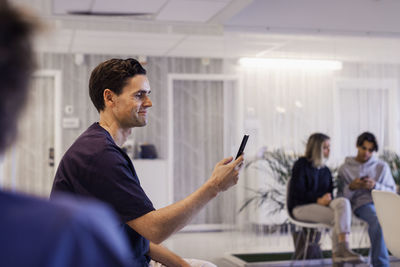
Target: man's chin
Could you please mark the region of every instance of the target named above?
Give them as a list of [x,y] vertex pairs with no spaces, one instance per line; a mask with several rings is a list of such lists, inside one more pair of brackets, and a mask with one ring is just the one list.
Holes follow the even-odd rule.
[[365,157],[361,159],[364,161],[362,162],[366,162],[372,157]]
[[147,121],[138,121],[138,123],[137,121],[133,127],[143,127],[147,125]]

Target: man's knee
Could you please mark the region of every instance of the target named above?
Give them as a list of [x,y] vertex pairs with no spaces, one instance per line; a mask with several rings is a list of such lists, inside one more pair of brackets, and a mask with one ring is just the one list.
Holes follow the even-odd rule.
[[363,220],[367,222],[370,227],[374,227],[378,226],[380,227],[377,215],[374,206],[370,204],[367,204],[369,208],[370,209],[365,209],[364,207],[361,214],[360,209],[359,207],[358,211],[358,213],[356,209],[356,215],[362,219]]
[[334,199],[333,208],[342,209],[346,209],[350,210],[351,209],[351,205],[348,199],[343,197],[339,197],[335,199]]

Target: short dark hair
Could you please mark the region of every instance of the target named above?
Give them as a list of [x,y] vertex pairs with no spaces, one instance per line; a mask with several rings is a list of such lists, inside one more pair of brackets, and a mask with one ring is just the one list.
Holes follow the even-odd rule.
[[15,139],[17,130],[17,121],[27,101],[29,84],[30,78],[35,66],[34,55],[32,43],[32,36],[38,25],[37,19],[33,16],[25,11],[17,9],[9,5],[7,1],[0,1],[0,95],[0,153],[4,151]]
[[378,143],[375,136],[372,133],[368,132],[363,132],[362,134],[358,136],[356,144],[358,148],[359,147],[363,145],[364,141],[367,141],[373,143],[374,147],[373,149],[377,152],[379,148],[378,145]]
[[126,84],[128,79],[133,77],[136,75],[146,75],[146,71],[138,61],[132,58],[124,59],[116,59],[114,58],[101,63],[92,71],[89,82],[89,94],[92,101],[96,108],[99,112],[105,108],[104,104],[103,93],[105,89],[109,89],[118,95],[122,93],[122,89]]

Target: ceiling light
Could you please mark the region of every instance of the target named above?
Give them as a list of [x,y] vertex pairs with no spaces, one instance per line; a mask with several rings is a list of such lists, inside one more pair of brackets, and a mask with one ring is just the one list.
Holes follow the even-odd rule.
[[299,108],[302,108],[303,106],[303,104],[298,100],[295,101],[295,106]]
[[281,69],[303,69],[324,70],[338,70],[342,69],[342,62],[338,61],[328,60],[311,60],[291,59],[269,58],[241,58],[239,61],[240,65],[248,67],[255,67],[255,66],[268,68]]
[[285,113],[286,111],[286,109],[280,106],[276,106],[276,111],[281,114]]

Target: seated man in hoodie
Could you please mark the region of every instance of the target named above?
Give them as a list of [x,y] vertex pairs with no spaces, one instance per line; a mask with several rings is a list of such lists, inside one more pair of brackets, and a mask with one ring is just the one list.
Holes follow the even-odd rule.
[[355,215],[368,223],[368,232],[371,244],[371,251],[372,263],[374,267],[381,266],[389,266],[389,258],[387,249],[384,240],[382,231],[376,213],[371,194],[372,189],[390,191],[395,192],[395,184],[389,167],[387,163],[373,156],[374,151],[378,151],[378,144],[374,134],[367,132],[363,132],[358,138],[356,144],[358,152],[356,157],[347,157],[344,164],[339,169],[339,196],[343,196],[349,199],[351,203],[353,211]]

